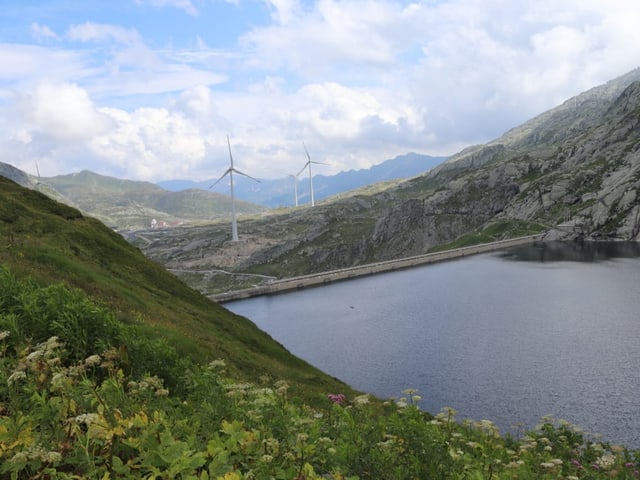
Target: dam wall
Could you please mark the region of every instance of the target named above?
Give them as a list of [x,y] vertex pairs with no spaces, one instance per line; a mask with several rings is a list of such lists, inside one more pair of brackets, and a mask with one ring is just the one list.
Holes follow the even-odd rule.
[[545,234],[538,234],[465,247],[438,252],[425,254],[352,267],[273,281],[267,284],[246,289],[221,293],[208,296],[212,300],[221,303],[249,298],[262,295],[268,295],[306,288],[373,274],[413,267],[462,257],[482,253],[529,244],[542,240]]

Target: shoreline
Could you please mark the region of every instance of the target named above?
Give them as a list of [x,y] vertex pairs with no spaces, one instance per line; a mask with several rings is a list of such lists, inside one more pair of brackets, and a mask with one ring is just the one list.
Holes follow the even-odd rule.
[[272,295],[331,283],[374,274],[403,269],[459,258],[466,256],[534,243],[543,239],[547,232],[543,233],[454,249],[391,260],[341,269],[278,280],[272,282],[265,285],[239,290],[208,295],[208,298],[218,303],[223,303],[265,295]]

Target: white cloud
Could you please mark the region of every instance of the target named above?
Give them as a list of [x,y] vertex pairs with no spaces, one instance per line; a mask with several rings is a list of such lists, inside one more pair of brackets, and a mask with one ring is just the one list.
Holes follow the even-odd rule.
[[30,29],[32,36],[37,40],[57,40],[58,36],[52,29],[45,25],[42,25],[36,22],[31,24]]
[[143,42],[138,32],[134,29],[129,29],[118,26],[106,24],[101,24],[90,22],[71,26],[67,32],[67,35],[70,39],[84,42],[114,40],[119,43],[126,44],[136,44]]
[[183,10],[190,15],[194,16],[198,14],[198,11],[190,0],[136,0],[136,4],[148,4],[155,7],[171,7]]
[[278,24],[288,24],[291,20],[295,18],[296,13],[300,8],[299,0],[264,0],[266,5],[269,7],[272,12],[272,17]]
[[[0,146],[42,158],[42,164],[66,173],[83,156],[92,160],[91,169],[150,180],[171,177],[210,178],[227,168],[226,135],[230,134],[238,167],[255,176],[272,177],[297,172],[304,162],[303,139],[314,159],[332,163],[322,173],[371,165],[410,150],[433,154],[451,154],[472,143],[485,142],[571,96],[640,66],[640,11],[635,0],[538,0],[534,1],[486,0],[409,1],[391,0],[261,0],[257,5],[240,2],[224,11],[243,15],[254,6],[268,15],[241,28],[230,19],[225,27],[240,33],[235,39],[217,44],[218,17],[205,17],[219,1],[139,0],[140,4],[179,9],[198,18],[180,15],[181,21],[208,26],[205,30],[194,28],[187,42],[176,42],[170,27],[164,37],[152,38],[140,19],[127,21],[131,28],[91,21],[66,27],[52,23],[62,33],[52,48],[22,44],[0,43],[0,103],[4,136],[0,132]],[[54,40],[52,28],[35,22],[30,31],[44,40]],[[69,98],[67,106],[52,101],[52,95],[59,90],[60,99]],[[104,130],[90,130],[106,118]],[[83,119],[83,126],[73,125],[73,119]],[[50,93],[38,90],[49,84]],[[66,136],[66,142],[51,143]]]
[[73,84],[58,84],[42,83],[29,93],[19,95],[17,100],[16,109],[18,116],[32,133],[32,137],[39,137],[48,142],[62,143],[88,140],[110,128],[109,119],[98,111],[93,104],[86,91]]
[[90,147],[94,155],[101,158],[103,162],[111,164],[129,178],[145,178],[152,179],[184,177],[194,170],[205,159],[206,145],[198,129],[182,116],[162,108],[140,108],[131,113],[115,109],[102,109],[104,113],[112,118],[117,127],[105,135],[98,136],[90,142]]
[[279,23],[265,28],[256,28],[242,37],[240,41],[254,52],[250,65],[268,70],[283,68],[292,70],[302,77],[307,78],[320,74],[335,74],[337,70],[347,68],[352,74],[355,69],[369,66],[377,69],[390,65],[394,58],[395,40],[386,34],[386,30],[396,20],[398,12],[402,10],[398,5],[374,0],[359,0],[355,2],[337,2],[333,0],[319,0],[310,11],[295,8],[288,2],[277,2],[276,15]]

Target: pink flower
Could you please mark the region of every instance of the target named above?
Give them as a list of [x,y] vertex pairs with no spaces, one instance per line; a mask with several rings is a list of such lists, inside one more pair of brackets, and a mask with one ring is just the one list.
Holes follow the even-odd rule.
[[344,394],[328,394],[327,396],[330,401],[335,404],[342,404],[345,402],[346,398]]

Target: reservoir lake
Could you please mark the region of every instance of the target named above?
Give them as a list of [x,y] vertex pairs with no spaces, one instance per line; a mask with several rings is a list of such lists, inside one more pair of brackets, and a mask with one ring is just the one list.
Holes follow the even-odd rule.
[[458,410],[457,419],[491,420],[504,432],[518,433],[536,426],[546,414],[576,424],[595,438],[640,449],[640,245],[636,243],[590,244],[541,243],[529,246],[334,283],[321,287],[227,303],[225,307],[250,319],[294,354],[355,388],[384,399],[402,397],[403,389],[417,389],[422,409],[436,414],[445,406]]

